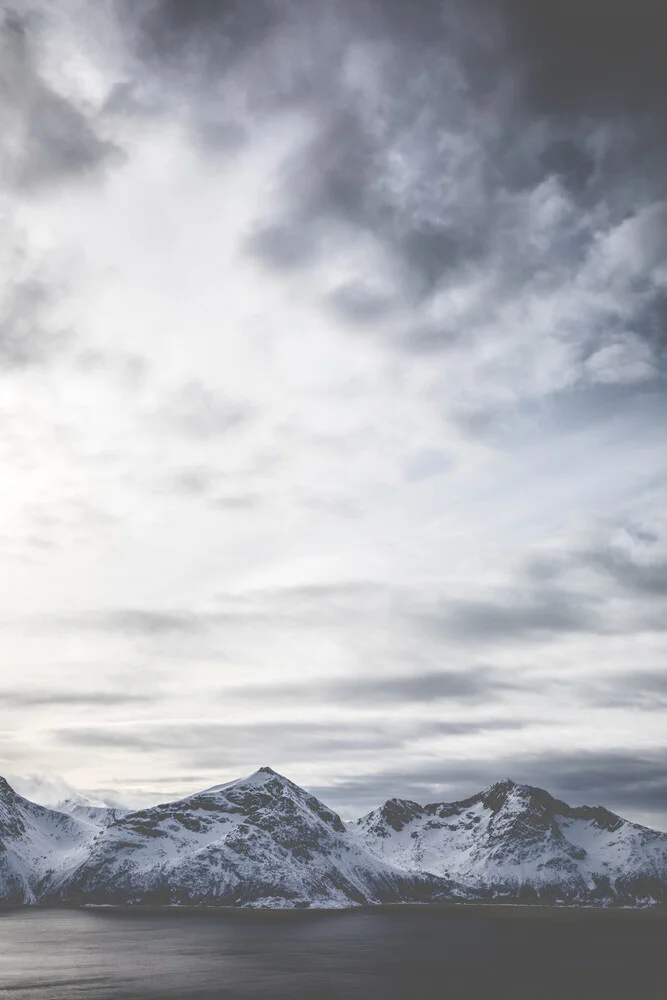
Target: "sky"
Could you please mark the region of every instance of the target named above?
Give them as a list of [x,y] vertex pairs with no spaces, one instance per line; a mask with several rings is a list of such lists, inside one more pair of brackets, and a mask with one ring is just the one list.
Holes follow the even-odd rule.
[[37,797],[65,784],[136,805],[167,800],[272,765],[351,819],[394,795],[424,802],[464,797],[505,776],[543,787],[572,803],[602,804],[632,819],[667,830],[667,71],[656,4],[429,0],[5,0],[0,15],[0,409],[2,646],[0,660],[0,772]]

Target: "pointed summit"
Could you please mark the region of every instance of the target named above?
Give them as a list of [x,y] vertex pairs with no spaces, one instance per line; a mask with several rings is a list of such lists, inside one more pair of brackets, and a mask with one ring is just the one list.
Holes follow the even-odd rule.
[[12,787],[9,783],[4,777],[0,776],[0,796],[3,797],[12,798],[16,796],[16,793]]
[[519,786],[510,778],[504,778],[489,786],[482,794],[482,803],[496,813],[506,802],[508,796]]

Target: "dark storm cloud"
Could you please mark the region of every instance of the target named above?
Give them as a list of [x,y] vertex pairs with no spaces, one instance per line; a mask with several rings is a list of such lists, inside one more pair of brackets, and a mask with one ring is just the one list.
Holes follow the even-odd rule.
[[570,190],[574,193],[578,193],[584,190],[594,170],[594,159],[570,139],[553,141],[546,146],[539,156],[539,162],[545,174],[556,176]]
[[[507,52],[522,71],[522,85],[516,95],[522,119],[543,122],[562,135],[555,149],[545,150],[545,167],[553,169],[577,190],[588,186],[588,201],[603,203],[620,218],[633,213],[642,202],[667,196],[667,171],[663,168],[667,151],[667,62],[664,57],[661,5],[651,0],[607,2],[600,0],[568,1],[560,3],[531,4],[522,0],[502,0]],[[579,140],[597,129],[604,128],[604,141],[597,143],[597,163]],[[659,226],[664,237],[667,230],[664,218]],[[566,144],[572,139],[574,150]]]
[[[341,326],[376,330],[400,308],[417,309],[438,289],[471,271],[496,275],[496,288],[483,296],[487,321],[494,323],[503,304],[560,282],[571,283],[590,253],[598,228],[633,214],[656,195],[654,153],[663,124],[652,116],[656,101],[648,100],[642,120],[628,120],[621,86],[611,70],[617,58],[629,95],[656,91],[664,75],[650,38],[647,81],[640,81],[642,39],[652,32],[632,22],[634,10],[610,16],[599,7],[538,5],[531,10],[519,0],[478,4],[368,0],[358,3],[242,3],[238,0],[204,0],[184,6],[160,0],[143,7],[121,0],[121,20],[149,78],[166,81],[163,90],[189,102],[193,130],[212,151],[252,141],[253,114],[269,115],[296,108],[314,125],[313,137],[287,159],[276,190],[281,207],[258,219],[243,248],[263,266],[278,272],[316,268],[342,238],[371,237],[392,262],[392,296],[376,291],[362,272],[351,285],[323,292],[323,308],[334,311]],[[380,338],[385,348],[411,354],[447,352],[454,342],[471,344],[481,318],[479,307],[450,324],[407,320],[404,332]],[[556,226],[546,237],[530,237],[525,199],[550,177],[597,220],[592,224]],[[632,328],[653,349],[666,338],[653,304],[660,292],[651,282],[634,298]],[[580,324],[582,356],[619,335],[612,310]],[[350,62],[377,78],[378,95],[349,82]],[[249,119],[240,123],[224,97],[240,85]],[[376,53],[384,52],[381,70],[372,67]],[[594,41],[590,62],[582,57]],[[616,52],[626,34],[627,49]]]
[[[279,269],[312,265],[321,248],[323,231],[340,222],[380,237],[402,260],[411,294],[431,289],[448,269],[479,252],[479,243],[488,219],[478,219],[476,230],[468,224],[441,224],[430,210],[413,219],[413,204],[402,206],[386,177],[387,150],[402,139],[410,141],[414,121],[425,116],[429,119],[414,138],[417,147],[425,134],[432,147],[427,158],[438,171],[437,130],[430,121],[451,91],[451,77],[438,72],[439,54],[431,51],[431,98],[425,103],[423,92],[411,82],[421,70],[419,40],[408,36],[377,4],[339,5],[316,3],[307,6],[274,3],[249,12],[248,5],[229,3],[194,4],[186,12],[167,3],[155,3],[138,13],[136,5],[122,4],[123,22],[133,26],[129,34],[145,62],[145,71],[166,77],[181,95],[190,94],[194,128],[213,149],[222,133],[222,148],[248,139],[248,123],[210,118],[208,95],[212,84],[225,91],[224,83],[242,80],[246,102],[253,111],[276,112],[289,108],[302,110],[316,121],[316,133],[305,150],[294,153],[283,172],[282,193],[287,206],[283,214],[260,221],[245,249],[267,265]],[[344,83],[345,65],[354,44],[379,42],[396,46],[396,79],[389,82],[395,97],[383,106],[380,116],[369,116],[362,100]],[[422,176],[418,180],[425,193],[436,193],[438,180]]]
[[5,180],[22,189],[31,190],[70,179],[80,178],[118,160],[122,154],[116,145],[98,136],[95,122],[64,97],[50,88],[42,78],[36,65],[31,34],[33,26],[29,17],[22,18],[13,12],[0,13],[0,53],[2,57],[2,69],[0,73],[0,91],[3,97],[3,109],[0,116],[3,134],[0,144]]
[[287,186],[298,198],[297,205],[302,225],[309,226],[311,221],[326,217],[345,220],[355,225],[368,226],[381,222],[380,216],[384,207],[379,198],[378,186],[383,158],[380,145],[373,137],[357,109],[352,106],[343,109],[329,108],[323,107],[324,117],[319,123],[318,134],[305,150],[297,154],[286,170],[285,179]]
[[[483,234],[491,225],[486,192],[477,218],[471,216],[471,207],[449,208],[458,217],[439,221],[437,198],[448,172],[436,149],[438,138],[414,136],[415,154],[426,141],[426,166],[421,168],[412,188],[398,195],[389,176],[388,160],[393,146],[410,142],[410,122],[425,112],[417,96],[402,95],[394,120],[370,122],[357,105],[358,97],[340,91],[337,81],[331,81],[331,90],[318,98],[317,133],[305,148],[294,154],[283,172],[282,187],[286,207],[280,216],[264,221],[250,237],[245,249],[266,266],[277,270],[312,267],[339,236],[340,226],[374,238],[397,261],[392,297],[370,290],[362,278],[330,295],[324,304],[336,308],[340,319],[353,323],[386,317],[400,300],[413,305],[432,292],[448,273],[484,256],[489,237]],[[434,132],[446,127],[433,122]],[[437,94],[437,78],[432,85]]]
[[628,112],[641,115],[667,106],[667,68],[661,34],[663,23],[661,5],[652,0],[622,0],[612,3],[602,0],[562,0],[557,4],[533,4],[524,0],[501,0],[508,40],[516,56],[527,64],[528,74],[524,96],[536,112],[544,114],[617,115]]
[[[131,0],[115,0],[121,22],[134,24],[136,32],[134,39],[139,57],[168,71],[193,71],[202,76],[216,76],[250,46],[259,42],[276,28],[280,6],[267,0],[257,0],[252,5],[238,0],[189,0],[185,4],[178,0],[152,0],[148,3],[139,5]],[[192,67],[193,51],[199,56],[198,66]]]

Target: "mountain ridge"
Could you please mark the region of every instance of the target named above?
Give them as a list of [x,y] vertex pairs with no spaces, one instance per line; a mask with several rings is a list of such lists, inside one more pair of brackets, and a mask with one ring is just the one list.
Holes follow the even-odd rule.
[[247,776],[144,809],[126,810],[72,801],[59,810],[31,803],[0,777],[0,904],[136,904],[248,906],[278,908],[337,907],[383,902],[502,901],[640,906],[667,904],[667,834],[630,822],[600,806],[571,806],[542,789],[503,778],[464,800],[423,804],[396,797],[347,825],[327,804],[266,765]]
[[409,870],[421,869],[457,880],[479,898],[630,905],[667,902],[667,834],[628,821],[601,806],[571,806],[540,788],[504,779],[459,802],[421,805],[410,800],[391,800],[355,822],[354,829],[372,853]]

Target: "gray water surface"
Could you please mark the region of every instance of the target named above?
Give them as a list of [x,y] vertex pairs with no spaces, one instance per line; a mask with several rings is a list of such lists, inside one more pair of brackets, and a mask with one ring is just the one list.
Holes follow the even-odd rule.
[[431,998],[442,997],[529,998],[667,998],[667,921],[638,919],[632,916],[538,919],[529,912],[509,919],[474,911],[462,913],[433,909],[396,908],[322,913],[219,912],[214,914],[183,912],[132,912],[108,910],[21,910],[0,912],[0,997],[15,1000],[86,1000],[256,998],[301,1000]]

